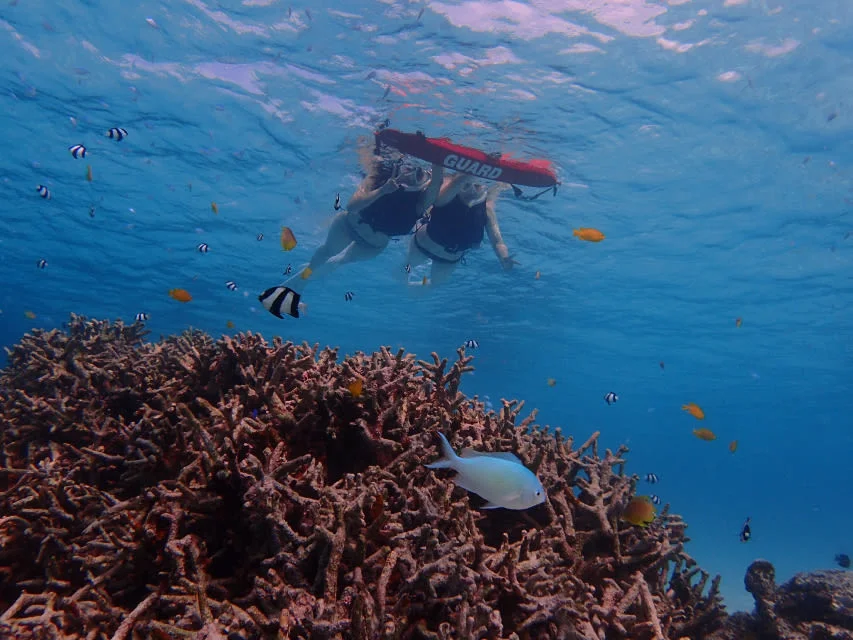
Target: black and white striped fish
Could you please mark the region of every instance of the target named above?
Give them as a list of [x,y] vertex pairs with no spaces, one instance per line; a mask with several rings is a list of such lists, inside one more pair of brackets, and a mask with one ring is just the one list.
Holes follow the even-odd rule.
[[40,269],[44,269],[48,266],[48,262],[44,259],[41,259],[37,261],[37,267]]
[[279,318],[283,318],[282,312],[295,318],[299,318],[300,302],[300,294],[286,286],[280,285],[266,289],[263,293],[258,296],[259,300],[268,311]]
[[227,288],[231,291],[235,291],[238,289],[238,285],[233,281],[230,281],[230,280],[225,283]]
[[51,199],[51,193],[47,187],[42,185],[37,185],[37,191],[40,197],[44,199]]
[[617,394],[613,392],[607,392],[609,393],[605,394],[604,398],[608,405],[610,405],[618,401],[618,399],[619,399]]
[[469,339],[469,340],[464,341],[463,346],[468,349],[476,349],[480,346],[478,341],[474,339]]
[[650,499],[653,504],[658,505],[662,502],[659,496],[652,494],[651,496],[650,494]]
[[340,196],[340,193],[337,193],[336,196],[334,204],[334,210],[337,211],[341,209],[342,208]]
[[135,319],[136,322],[145,322],[149,319],[149,315],[145,312],[141,312],[136,314]]
[[653,484],[657,483],[659,479],[657,475],[653,473],[648,473],[645,477],[645,481],[651,484]]
[[751,531],[750,522],[751,518],[748,517],[744,523],[741,530],[739,534],[739,538],[741,542],[748,542],[751,538]]
[[123,128],[117,127],[113,127],[108,130],[105,135],[111,139],[118,141],[122,141],[128,134],[127,130]]
[[410,264],[406,264],[404,268],[407,274],[410,274],[412,270],[412,268]]
[[285,275],[290,275],[292,272],[292,265],[290,264],[288,264],[284,270],[283,273]]
[[209,245],[206,243],[201,243],[197,246],[197,250],[202,253],[207,253],[209,250]]
[[84,145],[80,144],[76,144],[69,147],[69,150],[75,159],[85,158],[87,151]]
[[346,301],[351,301],[353,298],[354,297],[354,293],[351,291],[347,291],[344,297]]
[[257,241],[261,241],[264,239],[264,235],[263,233],[259,233],[257,236]]

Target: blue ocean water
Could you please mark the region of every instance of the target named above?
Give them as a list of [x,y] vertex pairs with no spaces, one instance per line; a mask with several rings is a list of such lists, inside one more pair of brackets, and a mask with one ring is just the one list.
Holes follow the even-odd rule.
[[[11,345],[33,327],[58,327],[71,313],[128,320],[147,312],[153,338],[195,327],[217,334],[246,330],[369,352],[384,345],[448,357],[468,338],[481,344],[463,391],[490,399],[517,398],[539,411],[537,420],[583,439],[598,429],[606,446],[630,445],[628,472],[658,474],[660,483],[640,490],[656,493],[689,521],[690,552],[710,573],[720,573],[730,610],[752,608],[742,583],[746,565],[757,557],[773,561],[780,581],[799,571],[830,567],[837,552],[853,553],[850,466],[853,449],[853,252],[851,112],[853,4],[787,0],[468,0],[460,2],[340,1],[332,9],[267,0],[188,0],[184,3],[13,0],[0,7],[0,128],[3,201],[0,210],[0,344]],[[519,265],[504,273],[486,242],[444,288],[417,297],[403,292],[392,276],[403,258],[406,242],[394,243],[376,261],[348,266],[305,290],[305,316],[280,320],[260,309],[256,294],[281,281],[284,267],[304,263],[326,235],[337,192],[346,201],[360,180],[355,146],[387,117],[397,129],[451,137],[461,144],[554,161],[563,184],[557,196],[524,203],[505,193],[497,208],[503,235]],[[602,243],[585,243],[571,236],[576,227],[595,227],[607,236]],[[277,238],[282,224],[292,227],[300,244],[283,254]],[[182,305],[166,295],[170,288],[186,288],[194,300]],[[695,401],[708,416],[701,424],[680,408]],[[718,440],[703,442],[691,433],[699,425],[714,430]],[[754,539],[741,544],[737,532],[749,516]],[[128,129],[121,143],[104,136],[111,126]],[[87,157],[74,160],[67,148],[84,143]],[[608,390],[621,396],[611,407],[602,400]],[[51,200],[39,198],[37,184],[49,188]]]

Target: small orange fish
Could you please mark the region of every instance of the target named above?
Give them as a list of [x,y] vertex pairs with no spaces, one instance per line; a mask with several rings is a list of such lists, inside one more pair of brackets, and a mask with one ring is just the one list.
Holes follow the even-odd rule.
[[87,165],[87,169],[86,176],[87,181],[92,182],[93,178],[92,168],[91,165]]
[[548,386],[553,387],[557,384],[557,383],[556,379],[552,378],[548,378],[547,381]]
[[23,313],[25,317],[31,320],[36,318],[37,317],[35,313],[31,311],[27,310]]
[[186,303],[192,300],[192,296],[187,290],[179,288],[169,289],[169,296],[174,299],[182,303]]
[[229,320],[226,323],[226,327],[229,329],[234,329],[235,327],[235,325],[233,321]]
[[599,230],[592,228],[579,228],[573,230],[573,235],[584,241],[593,242],[599,242],[605,239],[605,235]]
[[427,286],[428,282],[428,280],[427,276],[424,276],[422,280],[422,286]]
[[728,446],[728,448],[731,453],[735,453],[738,447],[738,442],[739,441],[735,440],[731,442],[730,442]]
[[705,415],[703,411],[699,406],[694,403],[687,403],[680,408],[685,411],[689,413],[694,417],[699,420],[705,420]]
[[635,496],[627,505],[621,515],[621,519],[636,526],[645,527],[655,519],[656,513],[655,509],[651,500],[648,496]]
[[740,328],[742,325],[742,318],[738,317],[735,321],[736,327]]
[[214,214],[218,215],[218,211],[219,212],[217,203],[214,201],[212,202],[211,203],[211,210],[212,210]]
[[312,275],[312,271],[309,267],[305,267],[301,273],[301,279],[306,280]]
[[710,429],[704,428],[693,429],[693,434],[698,438],[705,441],[712,441],[716,439],[716,435]]
[[280,240],[283,251],[290,251],[297,246],[297,241],[293,232],[289,227],[282,227],[281,231]]
[[537,270],[535,273],[535,276],[534,276],[536,280],[539,280],[541,276],[541,272]]
[[349,384],[347,388],[353,397],[357,398],[361,396],[363,388],[363,382],[361,379],[357,379]]

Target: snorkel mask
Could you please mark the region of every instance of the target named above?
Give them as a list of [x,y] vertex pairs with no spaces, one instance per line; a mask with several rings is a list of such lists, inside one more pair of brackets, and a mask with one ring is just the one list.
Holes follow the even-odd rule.
[[408,163],[401,163],[395,168],[395,172],[392,176],[398,183],[402,187],[407,191],[421,191],[426,188],[430,181],[431,177],[431,171],[422,168]]
[[458,193],[459,197],[468,207],[472,207],[484,202],[487,198],[488,193],[486,187],[481,183],[468,181],[465,185],[462,186]]

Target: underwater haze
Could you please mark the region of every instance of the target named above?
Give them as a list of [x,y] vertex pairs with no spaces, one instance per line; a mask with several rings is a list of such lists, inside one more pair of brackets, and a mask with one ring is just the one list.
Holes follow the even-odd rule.
[[[0,218],[0,342],[8,347],[33,327],[59,328],[71,313],[130,322],[145,312],[151,339],[196,327],[215,335],[248,331],[371,353],[382,345],[451,357],[465,341],[476,340],[474,367],[462,388],[500,408],[500,398],[522,399],[538,420],[582,441],[598,429],[607,447],[629,444],[627,471],[639,475],[638,493],[657,495],[688,522],[689,552],[711,574],[720,573],[729,610],[752,609],[742,579],[749,562],[762,557],[774,563],[779,583],[799,571],[833,567],[836,553],[853,553],[850,461],[853,450],[853,101],[853,4],[840,0],[472,0],[439,2],[347,1],[299,5],[274,0],[151,2],[5,0],[0,10],[2,183]],[[356,146],[387,118],[391,126],[522,159],[550,159],[561,182],[560,190],[526,202],[504,191],[496,207],[504,239],[518,265],[504,272],[487,242],[467,256],[448,284],[413,296],[396,279],[409,239],[392,243],[378,259],[345,267],[304,289],[302,317],[278,319],[262,308],[257,295],[305,263],[328,232],[337,193],[345,203],[361,180]],[[599,229],[606,239],[593,244],[572,235],[581,226]],[[292,229],[299,244],[287,253],[278,242],[282,225]],[[176,287],[192,293],[188,304],[169,298]],[[703,422],[681,408],[690,402],[703,408]],[[753,539],[742,543],[738,532],[749,517]],[[128,131],[121,142],[104,135],[112,127]],[[701,440],[692,430],[705,427],[717,437]],[[71,156],[75,144],[86,146],[86,158]]]

